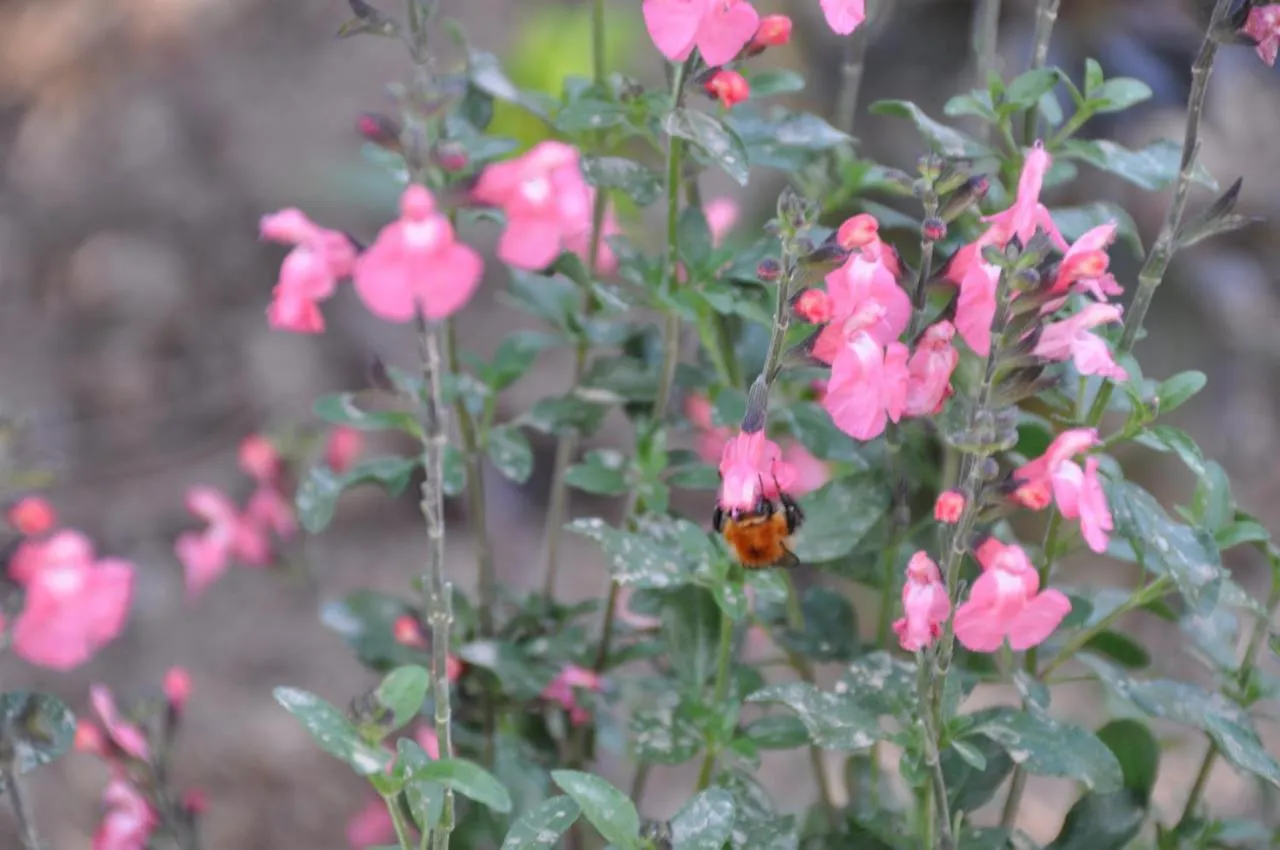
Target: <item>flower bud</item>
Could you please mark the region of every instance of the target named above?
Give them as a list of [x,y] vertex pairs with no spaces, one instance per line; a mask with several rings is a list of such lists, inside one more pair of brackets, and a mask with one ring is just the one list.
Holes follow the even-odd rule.
[[932,217],[925,220],[922,227],[922,234],[925,239],[931,242],[939,242],[946,238],[947,232],[947,228],[946,223],[941,219],[936,217]]
[[836,241],[839,246],[847,251],[851,251],[865,246],[878,238],[878,221],[871,214],[863,213],[847,219],[840,227],[837,232]]
[[366,112],[359,116],[356,123],[358,132],[365,140],[385,149],[397,152],[401,151],[401,125],[397,121],[386,115],[379,113]]
[[791,299],[791,306],[794,314],[806,322],[817,325],[823,325],[831,320],[833,311],[830,296],[823,290],[812,288],[802,290]]
[[1041,277],[1038,271],[1033,268],[1021,268],[1012,276],[1011,285],[1014,291],[1020,293],[1033,292],[1039,288],[1041,281]]
[[162,688],[172,711],[177,714],[181,714],[191,694],[192,686],[189,672],[181,667],[172,667],[165,673]]
[[920,157],[917,162],[917,167],[921,177],[931,185],[940,177],[944,164],[941,158],[931,152]]
[[992,457],[987,457],[982,460],[979,471],[984,481],[993,481],[999,476],[1000,470],[998,462]]
[[103,756],[107,753],[107,744],[106,739],[101,729],[93,723],[81,718],[77,723],[75,731],[73,748],[78,752],[94,755]]
[[949,196],[942,206],[940,217],[945,221],[950,222],[982,200],[989,191],[990,185],[987,177],[979,175],[971,178],[961,185],[958,190]]
[[946,195],[961,187],[970,178],[971,162],[967,160],[952,160],[945,163],[942,173],[934,183],[933,189],[937,195]]
[[958,522],[963,512],[965,505],[965,497],[959,490],[948,490],[939,494],[934,507],[934,516],[936,521],[948,524],[954,524]]
[[415,617],[405,614],[396,619],[393,625],[393,635],[396,642],[404,646],[415,648],[423,648],[427,645],[418,622]]
[[57,523],[56,513],[48,501],[39,497],[25,497],[17,502],[9,509],[7,517],[9,524],[23,536],[41,535],[51,530]]
[[755,55],[769,47],[783,46],[789,42],[792,29],[792,21],[788,16],[780,14],[766,15],[761,19],[755,35],[748,47],[748,55]]
[[748,99],[750,94],[749,85],[744,77],[736,71],[724,70],[717,70],[705,84],[705,90],[709,95],[718,99],[722,106],[728,109]]
[[435,147],[434,158],[440,168],[447,172],[458,172],[466,168],[469,162],[469,156],[464,146],[457,142],[442,142]]
[[761,261],[758,265],[756,271],[756,275],[758,279],[764,282],[776,282],[781,276],[782,270],[781,265],[776,258],[769,257]]

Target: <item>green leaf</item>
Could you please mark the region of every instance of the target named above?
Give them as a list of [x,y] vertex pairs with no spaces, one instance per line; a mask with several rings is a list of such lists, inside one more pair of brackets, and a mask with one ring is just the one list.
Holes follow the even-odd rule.
[[590,435],[596,431],[608,410],[607,405],[572,394],[563,396],[544,398],[534,403],[533,407],[521,417],[522,421],[540,432],[559,436],[574,435]]
[[1146,809],[1135,801],[1130,793],[1122,791],[1106,795],[1086,794],[1077,801],[1068,813],[1057,837],[1045,850],[1122,850],[1129,847],[1140,832],[1146,817]]
[[852,462],[865,469],[867,464],[861,456],[856,442],[835,426],[829,414],[818,404],[811,402],[796,402],[780,409],[776,418],[820,460]]
[[627,110],[623,105],[599,98],[591,97],[583,97],[568,104],[556,114],[554,122],[557,129],[569,135],[621,126],[627,123]]
[[414,771],[414,778],[438,783],[495,811],[504,814],[511,811],[512,803],[508,792],[501,782],[490,773],[472,762],[459,759],[442,758],[429,763]]
[[944,114],[950,117],[960,117],[969,116],[978,118],[991,123],[995,123],[1001,119],[992,105],[990,93],[983,90],[975,90],[954,96],[944,105]]
[[730,128],[720,121],[706,114],[683,108],[677,108],[667,115],[663,122],[664,130],[672,136],[694,142],[721,168],[740,185],[745,186],[748,180],[749,166],[746,149],[741,138]]
[[1243,518],[1238,514],[1236,519],[1229,523],[1218,528],[1215,533],[1215,539],[1221,551],[1245,544],[1258,544],[1265,543],[1271,539],[1270,533],[1263,525],[1253,518],[1247,516]]
[[1179,373],[1160,383],[1156,391],[1156,400],[1159,406],[1159,413],[1163,415],[1179,407],[1202,390],[1207,385],[1207,376],[1201,372],[1192,370]]
[[721,850],[730,838],[734,825],[735,805],[732,795],[724,789],[713,788],[703,791],[689,801],[671,821],[673,850]]
[[1192,517],[1202,527],[1215,532],[1233,519],[1235,512],[1235,504],[1231,489],[1229,477],[1221,466],[1215,462],[1206,462],[1204,471],[1198,478],[1193,496]]
[[772,95],[798,92],[804,90],[805,80],[803,75],[795,71],[787,69],[771,69],[752,73],[747,76],[752,98],[758,98]]
[[560,837],[569,830],[581,814],[581,810],[575,800],[563,795],[557,795],[546,800],[521,815],[512,826],[501,845],[501,850],[551,850],[558,845]]
[[605,780],[594,775],[572,770],[556,770],[551,773],[553,781],[578,804],[584,816],[606,840],[621,848],[637,848],[642,845],[639,839],[640,823],[639,814],[629,798]]
[[1001,111],[1007,114],[1010,108],[1014,110],[1026,110],[1036,106],[1043,96],[1055,88],[1062,77],[1062,72],[1055,68],[1038,68],[1023,73],[1009,83],[1002,98]]
[[807,745],[809,738],[807,729],[797,716],[790,715],[768,715],[749,723],[742,731],[742,735],[760,749],[793,749]]
[[397,742],[397,758],[394,770],[402,785],[402,792],[415,822],[422,831],[436,827],[442,813],[445,794],[445,788],[438,783],[416,775],[433,761],[422,747],[412,738],[402,737]]
[[671,468],[670,473],[666,479],[668,484],[673,487],[692,490],[717,490],[720,484],[720,476],[716,467],[703,463],[697,463],[684,466]]
[[851,661],[858,653],[858,630],[856,614],[848,599],[840,593],[815,585],[805,591],[801,601],[805,627],[801,630],[784,629],[777,637],[785,648],[818,662]]
[[1135,719],[1125,718],[1112,721],[1098,730],[1096,735],[1113,753],[1121,765],[1124,787],[1128,791],[1133,792],[1144,804],[1149,800],[1157,779],[1160,759],[1160,747],[1147,725]]
[[580,295],[578,286],[563,276],[558,274],[550,277],[519,269],[512,268],[510,272],[509,290],[502,294],[500,298],[527,313],[543,320],[554,327],[567,331],[573,325],[570,319],[578,310]]
[[465,490],[467,480],[464,454],[456,447],[447,445],[443,454],[443,473],[442,488],[445,496],[457,496]]
[[[25,774],[56,759],[68,750],[74,741],[77,722],[75,716],[63,702],[52,695],[26,690],[16,690],[0,694],[0,743],[11,751],[17,773]],[[4,784],[0,780],[0,792],[4,791]]]
[[883,482],[869,474],[855,477],[834,480],[798,500],[807,517],[795,538],[793,550],[800,561],[811,564],[835,560],[850,554],[882,517],[889,507],[890,495]]
[[916,688],[916,669],[914,664],[895,659],[886,651],[877,651],[858,658],[840,679],[846,693],[854,694],[864,706],[877,715],[891,715],[906,719],[911,717],[917,703]]
[[662,180],[654,171],[632,160],[619,157],[593,156],[583,156],[582,161],[582,172],[587,183],[600,189],[609,189],[621,191],[639,206],[646,206],[656,201],[662,191]]
[[316,416],[328,423],[346,426],[365,431],[398,430],[420,439],[422,433],[421,426],[412,414],[402,411],[367,411],[362,409],[355,403],[355,393],[338,393],[321,396],[314,402],[313,409]]
[[649,589],[670,589],[689,583],[699,563],[685,547],[670,545],[676,538],[694,543],[700,538],[709,558],[712,549],[704,531],[686,520],[666,519],[650,522],[646,527],[649,532],[626,532],[613,528],[598,518],[577,519],[565,526],[566,530],[595,540],[611,559],[613,578],[624,586]]
[[506,425],[491,429],[488,436],[487,453],[490,460],[502,475],[509,480],[521,484],[527,482],[533,470],[533,452],[529,442],[518,426]]
[[1151,659],[1150,655],[1140,643],[1124,634],[1112,631],[1101,631],[1084,644],[1083,649],[1090,651],[1111,659],[1130,669],[1140,669],[1149,666]]
[[392,726],[388,732],[401,728],[416,716],[424,703],[429,685],[430,675],[426,669],[417,665],[409,665],[393,670],[385,676],[375,691],[375,697],[380,705],[392,713]]
[[1253,774],[1280,788],[1280,766],[1264,747],[1247,712],[1221,694],[1210,692],[1193,685],[1169,680],[1133,680],[1107,663],[1086,654],[1079,658],[1094,670],[1108,688],[1152,717],[1163,718],[1201,730],[1210,736],[1226,759],[1239,770]]
[[999,709],[977,724],[974,731],[999,742],[1014,761],[1031,774],[1068,778],[1082,782],[1088,789],[1109,794],[1122,787],[1122,771],[1114,754],[1091,732],[1081,727],[1060,722],[1035,710]]
[[892,116],[909,119],[914,123],[919,133],[943,156],[960,158],[981,157],[989,154],[988,148],[969,136],[931,119],[913,102],[901,100],[882,100],[871,104],[869,110],[872,114]]
[[[1171,185],[1177,177],[1181,159],[1181,145],[1167,139],[1160,139],[1137,151],[1131,150],[1108,140],[1087,140],[1073,139],[1064,143],[1062,153],[1064,158],[1082,161],[1096,168],[1114,174],[1148,191],[1158,191]],[[1214,190],[1218,184],[1201,165],[1197,164],[1192,175],[1193,181]]]
[[777,107],[766,110],[757,110],[746,104],[735,109],[731,115],[726,116],[726,124],[734,130],[745,145],[751,165],[778,169],[791,172],[798,171],[814,160],[819,153],[850,144],[851,138],[819,117],[809,113],[796,113]]
[[682,698],[681,694],[668,689],[657,697],[654,704],[634,709],[629,725],[636,758],[641,761],[663,764],[681,764],[693,758],[703,746],[702,734],[694,719],[696,704]]
[[390,495],[397,496],[404,491],[420,463],[419,459],[394,456],[384,456],[361,461],[340,476],[324,465],[311,466],[298,488],[295,501],[300,522],[307,531],[314,534],[323,531],[332,520],[340,496],[347,488],[366,483],[375,483],[387,490]]
[[1224,573],[1218,549],[1210,533],[1177,522],[1170,518],[1152,495],[1131,481],[1107,482],[1108,502],[1113,514],[1116,533],[1128,541],[1142,566],[1157,574],[1171,577],[1184,597],[1197,610],[1206,610],[1215,605]]
[[524,701],[536,698],[554,679],[556,670],[550,665],[533,658],[520,646],[509,642],[493,640],[481,640],[463,644],[458,650],[459,657],[470,664],[492,671],[499,680],[505,693],[518,700]]
[[800,681],[769,686],[750,695],[746,701],[758,703],[782,703],[795,712],[808,731],[812,742],[825,749],[848,751],[868,750],[875,741],[884,737],[876,717],[862,705],[855,695],[822,691],[813,685]]
[[517,331],[506,336],[500,344],[490,363],[486,364],[481,373],[482,380],[495,393],[509,387],[521,378],[535,362],[539,353],[555,345],[557,340],[553,335],[536,331]]
[[948,797],[952,811],[972,811],[982,807],[993,798],[1013,768],[1013,762],[1000,744],[986,737],[975,737],[968,742],[983,760],[984,766],[978,769],[963,755],[954,746],[948,746],[940,755],[940,761],[947,788]]
[[583,463],[571,467],[565,472],[564,480],[567,485],[583,491],[603,495],[619,495],[627,491],[627,479],[625,473],[626,458],[616,451],[604,450],[594,450],[587,453]]
[[716,780],[716,784],[732,794],[735,804],[735,818],[731,847],[735,850],[797,850],[799,842],[796,817],[778,815],[768,793],[754,778],[741,772],[724,772]]
[[1151,98],[1153,93],[1150,87],[1139,79],[1120,77],[1110,79],[1090,92],[1088,97],[1092,110],[1096,114],[1119,112]]
[[1194,474],[1201,476],[1205,474],[1206,466],[1204,458],[1197,444],[1186,432],[1172,426],[1160,424],[1152,426],[1135,437],[1135,442],[1159,452],[1174,452]]
[[374,590],[362,589],[353,592],[341,600],[328,603],[321,608],[320,620],[325,626],[339,634],[354,651],[361,662],[379,671],[415,662],[425,657],[422,653],[399,643],[394,637],[394,622],[411,611],[408,604],[395,596]]
[[300,722],[322,749],[350,765],[358,775],[367,776],[381,773],[391,761],[391,755],[380,747],[364,742],[355,727],[337,708],[314,694],[292,687],[277,687],[273,692],[276,700]]
[[1067,242],[1074,242],[1088,230],[1114,221],[1117,225],[1117,237],[1129,246],[1135,256],[1140,257],[1144,255],[1144,248],[1136,224],[1127,211],[1111,202],[1096,202],[1080,206],[1051,209],[1051,216]]
[[703,687],[715,670],[715,660],[719,643],[720,623],[723,615],[711,592],[696,586],[687,586],[668,595],[661,610],[661,633],[667,648],[672,669],[683,685],[686,693],[701,695]]

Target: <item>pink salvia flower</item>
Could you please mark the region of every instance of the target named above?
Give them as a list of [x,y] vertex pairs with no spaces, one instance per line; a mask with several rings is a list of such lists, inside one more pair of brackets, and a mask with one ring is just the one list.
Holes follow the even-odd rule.
[[262,217],[260,224],[260,238],[294,246],[283,262],[271,305],[267,310],[270,327],[300,333],[320,333],[326,327],[317,303],[332,296],[339,280],[351,274],[356,254],[351,240],[343,233],[318,226],[299,210],[290,208]]
[[1076,455],[1089,450],[1100,443],[1097,430],[1092,428],[1077,428],[1063,432],[1054,439],[1041,456],[1017,468],[1012,475],[1019,486],[1013,493],[1013,498],[1022,505],[1033,510],[1040,510],[1048,506],[1053,496],[1053,479],[1060,465],[1071,461]]
[[696,46],[707,66],[720,66],[734,59],[756,34],[760,21],[758,13],[747,0],[644,0],[642,10],[647,30],[657,48],[669,61],[684,62]]
[[106,739],[101,729],[90,721],[80,718],[77,722],[73,744],[74,751],[104,757],[108,755]]
[[734,436],[733,429],[726,426],[714,426],[712,416],[712,405],[706,396],[691,394],[685,399],[684,410],[686,416],[697,430],[696,449],[700,457],[707,463],[716,463],[721,459],[725,444]]
[[[244,522],[255,528],[262,537],[273,531],[280,540],[288,540],[297,534],[298,526],[293,506],[290,500],[275,486],[264,485],[257,488],[248,501],[243,516]],[[248,565],[261,566],[266,563],[247,559]]]
[[826,283],[831,305],[831,320],[819,333],[811,353],[814,359],[831,364],[855,335],[864,331],[882,346],[895,342],[909,324],[911,312],[910,298],[898,284],[890,269],[879,259],[873,259],[864,251],[851,255],[845,265],[826,276]]
[[912,652],[920,651],[939,636],[951,610],[950,600],[938,566],[921,550],[913,555],[907,566],[907,577],[902,596],[905,616],[892,623],[902,649]]
[[959,490],[949,490],[941,492],[936,500],[934,508],[934,517],[936,521],[947,524],[954,524],[958,522],[963,512],[966,502],[964,495]]
[[1064,519],[1079,519],[1082,535],[1089,548],[1097,553],[1106,552],[1110,534],[1114,527],[1112,517],[1098,472],[1099,461],[1097,457],[1088,457],[1083,471],[1077,463],[1067,462],[1059,465],[1053,475],[1054,499]]
[[151,759],[151,750],[145,734],[136,726],[121,718],[110,690],[105,685],[95,684],[90,688],[90,700],[104,727],[108,736],[121,751],[134,758],[145,762]]
[[950,380],[959,360],[959,354],[951,343],[956,330],[950,322],[943,320],[926,329],[908,362],[908,374],[905,415],[914,417],[939,413],[952,391]]
[[991,242],[1003,248],[1015,235],[1024,246],[1031,240],[1037,230],[1043,230],[1059,250],[1065,252],[1068,246],[1046,208],[1039,199],[1044,179],[1053,161],[1041,142],[1037,141],[1027,154],[1020,178],[1014,203],[1009,209],[983,219],[994,232]]
[[147,850],[151,835],[159,825],[160,819],[146,798],[122,776],[116,776],[108,784],[103,795],[104,815],[93,837],[92,850]]
[[603,680],[596,672],[574,665],[566,665],[549,685],[542,692],[543,698],[560,704],[570,715],[570,720],[573,725],[581,725],[590,719],[590,712],[578,703],[574,691],[575,687],[599,693],[603,688]]
[[1045,326],[1034,350],[1035,355],[1051,360],[1059,361],[1072,360],[1081,375],[1097,375],[1119,381],[1128,380],[1127,372],[1117,364],[1105,340],[1089,331],[1099,325],[1121,321],[1121,307],[1111,304],[1090,303],[1078,313],[1066,319]]
[[115,639],[123,630],[131,601],[134,577],[133,565],[122,560],[110,558],[95,560],[91,545],[83,535],[72,531],[61,531],[27,556],[31,559],[24,568],[26,589],[25,607],[13,626],[13,645],[15,652],[30,663],[56,670],[70,670],[84,663],[106,644]]
[[204,531],[186,531],[176,540],[175,553],[184,567],[189,598],[195,598],[223,573],[233,558],[251,566],[263,566],[270,562],[271,548],[266,529],[257,521],[247,521],[236,505],[225,494],[211,487],[197,486],[187,491],[186,504],[189,512],[209,523]]
[[1256,49],[1258,55],[1267,66],[1274,66],[1280,51],[1280,4],[1255,6],[1250,12],[1242,32],[1257,42]]
[[238,450],[238,459],[241,469],[256,481],[263,483],[274,482],[279,476],[282,466],[280,455],[272,442],[261,434],[252,434],[242,440]]
[[483,269],[482,259],[473,249],[455,240],[455,233],[447,218],[437,211],[430,191],[414,184],[406,189],[400,200],[401,218],[382,229],[373,245],[356,260],[353,276],[356,290],[370,312],[388,321],[407,322],[419,313],[429,320],[440,320],[457,312],[469,301],[479,285]]
[[956,639],[971,652],[995,652],[1007,640],[1014,651],[1023,651],[1041,643],[1055,630],[1071,609],[1071,603],[1065,595],[1055,589],[1040,590],[1038,574],[1021,547],[996,542],[987,544],[978,556],[983,572],[974,583],[969,599],[957,607],[954,625]]
[[[1087,292],[1099,301],[1105,301],[1109,297],[1121,294],[1122,289],[1112,275],[1108,273],[1109,263],[1108,249],[1115,239],[1117,227],[1114,221],[1094,228],[1085,233],[1070,246],[1060,262],[1057,275],[1051,287],[1051,292],[1065,294],[1071,291]],[[1059,307],[1065,299],[1056,299],[1045,305],[1041,312],[1051,312]]]
[[738,221],[740,213],[739,204],[728,198],[717,198],[707,203],[704,212],[713,247],[719,247]]
[[783,460],[780,447],[766,437],[763,431],[740,433],[725,443],[721,457],[719,468],[722,479],[719,501],[720,506],[727,510],[752,510],[762,495],[771,499],[777,499],[780,491],[789,491],[796,478],[796,468]]
[[801,496],[819,489],[830,480],[830,471],[826,463],[814,455],[800,442],[790,442],[783,449],[782,461],[794,469],[794,476],[788,487],[788,493],[793,496]]
[[996,312],[996,299],[1000,270],[995,266],[980,260],[970,264],[960,284],[960,291],[957,303],[955,327],[970,348],[978,355],[984,357],[990,353],[991,328]]
[[[548,267],[563,250],[573,250],[585,258],[590,236],[594,191],[585,181],[581,173],[579,151],[575,148],[559,141],[543,141],[522,156],[488,166],[481,175],[472,195],[477,201],[503,208],[508,222],[499,242],[498,255],[503,262],[518,268],[534,271]],[[600,255],[603,263],[606,246],[602,246]]]
[[891,342],[887,348],[879,343],[867,332],[857,334],[835,358],[827,391],[822,403],[836,425],[843,431],[858,440],[872,440],[883,432],[888,421],[899,422],[906,405],[908,372],[907,365],[908,350],[901,342]]
[[850,35],[865,19],[865,0],[820,0],[820,4],[827,23],[834,32],[839,35]]
[[190,697],[192,689],[190,673],[184,667],[172,667],[166,673],[163,680],[163,690],[168,701],[175,712],[181,713],[185,708],[186,704]]
[[346,426],[337,426],[330,431],[326,441],[325,450],[326,465],[334,472],[340,474],[344,473],[352,467],[363,451],[365,439],[362,433],[357,429]]

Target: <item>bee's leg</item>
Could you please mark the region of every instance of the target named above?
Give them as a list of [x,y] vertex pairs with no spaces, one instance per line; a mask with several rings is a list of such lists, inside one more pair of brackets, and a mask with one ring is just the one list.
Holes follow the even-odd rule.
[[783,556],[776,562],[775,566],[782,568],[790,569],[800,566],[802,562],[797,555],[784,545],[782,546]]
[[805,520],[805,514],[797,502],[788,495],[784,493],[780,493],[780,500],[783,507],[785,517],[787,521],[788,533],[793,535],[796,531]]
[[717,505],[714,511],[712,520],[713,530],[718,533],[723,532],[725,513],[722,507]]

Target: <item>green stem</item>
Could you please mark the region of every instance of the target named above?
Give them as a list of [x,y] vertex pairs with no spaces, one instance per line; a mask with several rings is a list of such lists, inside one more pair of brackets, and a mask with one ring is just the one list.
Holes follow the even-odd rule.
[[8,766],[0,774],[3,778],[6,790],[18,827],[24,850],[41,850],[42,846],[36,828],[34,818],[31,812],[22,778],[14,766]]
[[956,846],[952,825],[945,780],[941,767],[939,748],[940,732],[933,708],[934,701],[933,692],[935,687],[932,674],[934,667],[927,651],[918,651],[916,655],[917,667],[917,695],[920,705],[920,719],[924,728],[925,760],[929,773],[930,783],[926,791],[927,798],[933,803],[927,806],[927,816],[925,820],[926,834],[932,833],[932,824],[936,822],[938,830],[935,845],[931,840],[926,846],[930,848],[936,847],[940,850],[953,850]]
[[[397,840],[398,846],[403,850],[414,850],[414,845],[409,836],[408,830],[396,795],[382,794],[382,798],[390,816]],[[423,836],[425,841],[427,832],[424,832]]]
[[649,762],[641,762],[637,766],[630,788],[630,799],[640,808],[650,774],[652,766]]
[[[1058,15],[1060,0],[1038,0],[1036,10],[1030,65],[1029,70],[1037,70],[1044,67],[1047,61],[1052,31]],[[1026,146],[1032,145],[1037,137],[1040,114],[1039,104],[1035,103],[1025,113],[1023,132],[1023,141]]]
[[[1174,185],[1173,195],[1160,231],[1138,275],[1138,287],[1127,313],[1124,333],[1117,348],[1117,356],[1123,356],[1132,350],[1152,301],[1155,291],[1162,281],[1177,249],[1177,232],[1182,222],[1200,146],[1199,133],[1209,82],[1218,48],[1215,33],[1230,11],[1232,0],[1216,0],[1211,19],[1192,67],[1192,81],[1188,104],[1188,112],[1179,172]],[[1088,422],[1094,426],[1100,421],[1114,390],[1114,384],[1109,381],[1103,383],[1089,412]]]
[[1173,581],[1166,576],[1161,576],[1149,584],[1141,588],[1127,600],[1090,627],[1077,632],[1060,648],[1039,673],[1038,678],[1042,679],[1046,678],[1068,661],[1087,643],[1098,634],[1108,629],[1125,614],[1164,596],[1173,589]]
[[857,108],[864,71],[866,50],[868,41],[868,22],[864,21],[863,25],[847,38],[840,71],[840,84],[836,104],[835,127],[851,135],[855,125]]
[[[730,669],[732,661],[732,642],[734,626],[733,620],[721,611],[719,643],[714,684],[714,695],[712,705],[718,707],[723,706],[727,698]],[[706,790],[710,784],[719,750],[719,741],[709,742],[699,774],[696,791]]]
[[[974,87],[985,92],[988,87],[988,78],[994,72],[998,72],[999,56],[998,48],[999,26],[1001,14],[1001,0],[980,0],[975,7],[972,28],[973,33],[972,44],[975,60],[975,76]],[[990,125],[983,123],[984,133],[989,133]]]

